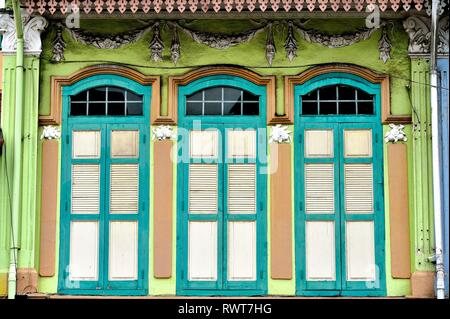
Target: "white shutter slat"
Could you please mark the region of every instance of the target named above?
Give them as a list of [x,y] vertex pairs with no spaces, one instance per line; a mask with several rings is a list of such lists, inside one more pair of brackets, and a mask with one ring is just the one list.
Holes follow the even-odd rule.
[[305,183],[306,205],[306,213],[330,214],[334,213],[335,200],[334,183],[334,164],[305,164]]
[[100,166],[96,164],[88,165],[76,164],[78,165],[72,165],[72,186],[71,190],[72,194],[71,209],[72,214],[99,214],[100,194]]
[[218,179],[218,168],[216,164],[189,164],[189,213],[217,213]]
[[345,205],[346,213],[354,213],[358,214],[371,213],[373,212],[373,169],[372,164],[344,164],[345,186]]
[[138,164],[111,164],[110,169],[111,174],[110,181],[110,213],[115,214],[132,214],[138,212],[139,188],[139,168]]
[[228,212],[232,214],[252,214],[256,213],[256,164],[228,164]]

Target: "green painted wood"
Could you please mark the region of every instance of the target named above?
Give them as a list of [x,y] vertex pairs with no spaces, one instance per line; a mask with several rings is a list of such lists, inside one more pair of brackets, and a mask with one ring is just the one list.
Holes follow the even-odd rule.
[[[149,109],[145,107],[143,116],[83,116],[69,117],[70,96],[92,87],[104,85],[113,85],[129,89],[138,94],[142,94],[144,105],[150,105],[151,87],[146,87],[120,76],[104,75],[97,75],[78,82],[71,86],[63,88],[63,129],[62,140],[61,215],[60,258],[59,267],[58,292],[64,294],[142,295],[146,295],[148,291],[148,252],[149,220],[148,216],[149,202],[149,183],[148,179],[149,165]],[[99,250],[98,281],[69,281],[68,272],[70,245],[70,222],[77,220],[90,220],[99,222]],[[109,230],[110,220],[138,221],[138,280],[130,280],[112,281],[108,279]],[[109,214],[110,164],[127,164],[131,163],[139,164],[139,209],[138,214]],[[100,164],[100,214],[71,214],[71,202],[70,198],[71,190],[71,164]],[[72,145],[72,130],[96,130],[101,132],[101,155],[100,159],[73,160],[71,155]],[[139,158],[129,159],[110,158],[110,131],[117,130],[139,130]]]
[[[177,295],[261,295],[267,293],[267,235],[266,214],[267,205],[265,195],[267,191],[266,179],[264,175],[258,173],[267,163],[263,158],[257,160],[251,159],[245,161],[245,163],[256,163],[257,177],[257,214],[235,215],[229,214],[227,204],[227,166],[236,161],[226,157],[227,147],[226,130],[236,128],[254,128],[257,132],[257,145],[256,154],[263,157],[267,155],[266,144],[266,136],[257,130],[265,125],[266,92],[264,88],[238,77],[223,75],[204,77],[185,86],[180,87],[178,99],[179,111],[179,130],[186,129],[184,138],[179,135],[180,150],[179,157],[184,155],[185,162],[179,160],[179,172],[177,180],[178,198],[177,206],[179,206],[177,218],[178,227],[177,256]],[[201,129],[217,129],[219,133],[219,150],[217,159],[204,159],[200,162],[217,163],[218,167],[218,214],[189,214],[188,209],[188,192],[187,183],[189,163],[198,163],[200,161],[189,158],[189,140],[188,135],[190,130],[199,128],[201,122]],[[214,86],[228,86],[243,89],[260,96],[260,116],[185,116],[186,96],[203,89]],[[213,220],[218,222],[218,261],[217,281],[208,282],[188,281],[188,237],[187,220]],[[235,220],[249,221],[254,220],[257,224],[257,268],[255,281],[227,281],[227,222]]]
[[[294,145],[295,151],[295,178],[298,182],[300,191],[296,193],[295,202],[296,247],[297,295],[351,295],[355,296],[386,295],[385,252],[385,234],[383,196],[382,131],[381,126],[380,87],[370,83],[356,76],[342,73],[331,73],[318,76],[294,88],[295,122],[295,135],[299,141]],[[301,115],[301,96],[322,86],[343,84],[355,87],[374,95],[375,110],[374,115],[305,116]],[[306,281],[305,242],[305,224],[306,220],[326,220],[335,222],[336,264],[336,281]],[[373,282],[351,282],[346,279],[346,259],[345,222],[351,220],[367,220],[374,221],[375,233],[375,259],[377,280]],[[335,207],[335,214],[305,214],[305,196],[304,175],[304,166],[308,163],[334,163]],[[373,163],[374,214],[345,214],[344,189],[344,174],[343,169],[345,163]],[[373,155],[372,159],[345,159],[343,152],[343,130],[350,128],[372,128]],[[332,129],[334,134],[334,158],[309,159],[304,157],[304,130],[313,128]]]

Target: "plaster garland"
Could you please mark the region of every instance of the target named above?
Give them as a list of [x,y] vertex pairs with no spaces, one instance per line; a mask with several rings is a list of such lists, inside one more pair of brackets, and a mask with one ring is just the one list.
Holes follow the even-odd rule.
[[292,132],[288,130],[288,126],[282,126],[281,124],[277,124],[277,125],[271,127],[271,130],[269,138],[269,143],[291,143],[292,139],[290,135]]
[[386,143],[393,142],[391,143],[396,143],[399,141],[407,142],[407,138],[406,133],[402,130],[404,129],[404,125],[399,124],[401,125],[392,124],[393,123],[389,124],[390,129],[385,135],[385,141]]
[[[27,55],[39,55],[42,51],[42,43],[40,35],[44,31],[48,24],[47,20],[41,16],[30,17],[32,16],[25,14],[22,17],[22,22],[24,26],[24,53]],[[2,14],[0,17],[0,32],[3,36],[2,45],[2,50],[3,54],[15,54],[16,50],[16,31],[14,19],[7,14]]]

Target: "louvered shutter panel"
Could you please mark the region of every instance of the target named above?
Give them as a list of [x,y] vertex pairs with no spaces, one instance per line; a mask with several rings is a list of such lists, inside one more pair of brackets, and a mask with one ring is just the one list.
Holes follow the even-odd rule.
[[345,186],[345,203],[346,213],[373,213],[373,171],[372,164],[344,164]]
[[243,213],[254,214],[256,211],[256,168],[255,164],[228,164],[228,213]]
[[72,165],[72,214],[99,214],[100,185],[100,169],[99,165]]
[[138,208],[139,172],[139,168],[138,164],[111,164],[110,201],[110,212],[116,214],[138,213]]
[[306,212],[309,213],[322,213],[320,214],[334,213],[334,164],[305,164],[305,182],[306,204]]
[[217,213],[218,177],[218,168],[216,164],[189,164],[189,212],[194,213]]

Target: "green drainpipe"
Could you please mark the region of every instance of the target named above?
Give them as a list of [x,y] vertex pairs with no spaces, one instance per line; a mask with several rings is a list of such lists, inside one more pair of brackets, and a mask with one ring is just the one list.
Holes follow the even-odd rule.
[[24,86],[23,78],[24,68],[24,47],[23,30],[20,4],[19,0],[13,0],[13,9],[16,28],[17,45],[16,46],[16,68],[15,91],[14,135],[13,174],[12,210],[11,223],[10,264],[8,278],[8,299],[14,299],[16,294],[17,265],[19,246],[18,240],[19,236],[19,228],[21,176],[22,141],[23,92]]

